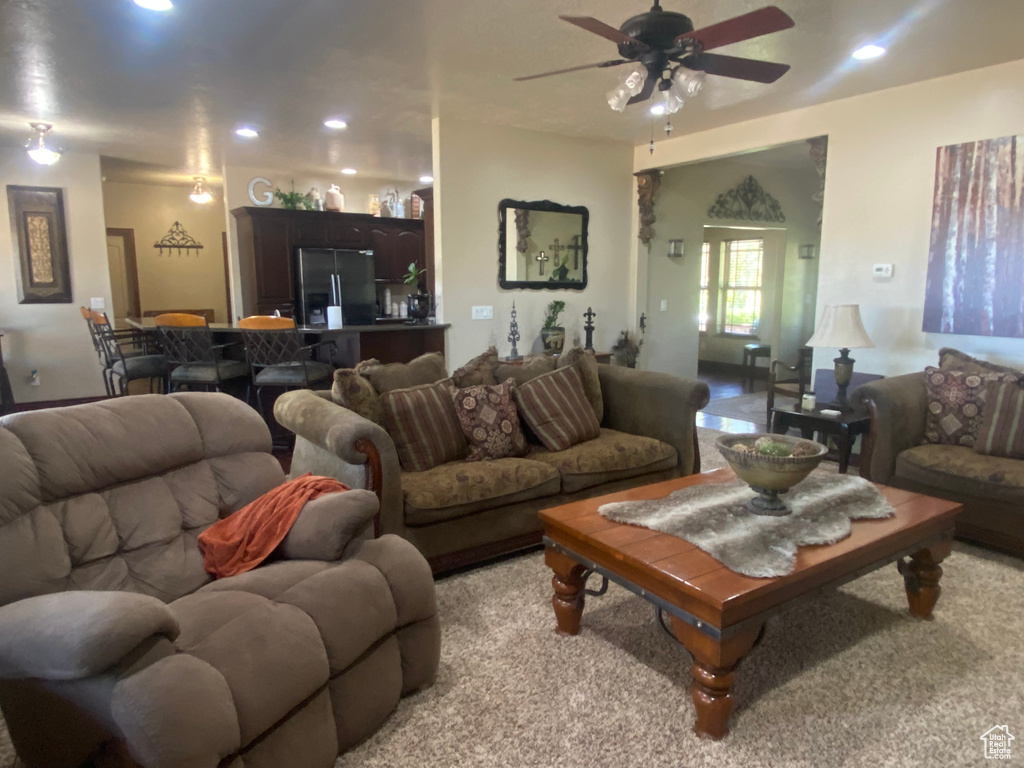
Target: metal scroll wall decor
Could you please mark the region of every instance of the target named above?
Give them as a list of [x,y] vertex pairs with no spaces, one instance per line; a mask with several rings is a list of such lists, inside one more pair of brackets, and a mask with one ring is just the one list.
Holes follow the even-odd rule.
[[736,188],[719,195],[714,205],[709,209],[708,214],[711,218],[781,223],[786,220],[778,201],[764,190],[752,175],[745,178]]
[[183,250],[187,255],[189,251],[197,251],[203,249],[204,246],[198,242],[190,235],[178,221],[175,221],[173,225],[165,236],[160,240],[155,243],[153,247],[159,249],[161,255],[163,255],[165,248],[169,252],[176,249],[179,256]]
[[653,226],[656,220],[654,212],[655,196],[661,184],[661,171],[656,169],[636,173],[638,194],[638,203],[640,220],[639,237],[642,243],[649,248],[652,239],[655,233]]
[[529,226],[529,210],[525,209],[515,209],[514,214],[515,224],[517,235],[517,243],[516,248],[518,253],[525,253],[529,250],[528,239],[531,234]]

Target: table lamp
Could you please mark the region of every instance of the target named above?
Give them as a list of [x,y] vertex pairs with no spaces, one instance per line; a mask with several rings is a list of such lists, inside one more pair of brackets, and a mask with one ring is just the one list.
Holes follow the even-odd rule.
[[813,335],[807,342],[807,346],[839,348],[840,356],[834,359],[834,373],[838,391],[835,402],[828,404],[845,411],[851,407],[847,397],[847,388],[851,380],[855,360],[849,357],[850,348],[869,348],[875,346],[865,331],[857,303],[844,305],[826,305]]

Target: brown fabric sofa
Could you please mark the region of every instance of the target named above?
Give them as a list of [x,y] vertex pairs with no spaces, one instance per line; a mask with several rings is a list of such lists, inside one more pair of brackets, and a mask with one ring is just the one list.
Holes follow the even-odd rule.
[[285,476],[272,454],[270,433],[257,412],[226,394],[139,395],[86,405],[10,415],[0,420],[0,706],[22,763],[28,767],[143,766],[150,768],[251,768],[276,766],[330,768],[337,754],[374,732],[404,695],[433,681],[439,658],[439,628],[430,569],[415,548],[398,536],[370,537],[378,499],[364,489],[327,495],[308,503],[272,559],[248,573],[214,582],[204,570],[196,536],[212,523],[281,483]]
[[335,476],[350,485],[371,489],[381,497],[379,531],[396,534],[412,542],[427,558],[436,573],[540,543],[542,527],[536,512],[545,508],[699,471],[700,463],[696,440],[695,413],[706,405],[710,396],[706,383],[665,374],[599,364],[598,373],[604,406],[600,437],[553,454],[535,445],[526,457],[473,462],[453,461],[422,472],[402,471],[394,443],[384,428],[333,402],[329,392],[295,391],[281,396],[274,409],[277,421],[297,434],[292,469]]
[[[860,474],[872,481],[961,502],[965,506],[957,521],[957,535],[962,538],[1024,556],[1024,460],[982,455],[970,447],[924,443],[928,401],[925,374],[921,372],[879,380],[859,386],[852,397],[869,405],[872,415],[871,431],[862,450]],[[975,360],[953,350],[943,349],[940,353],[940,367],[944,369],[981,371],[1006,369]]]

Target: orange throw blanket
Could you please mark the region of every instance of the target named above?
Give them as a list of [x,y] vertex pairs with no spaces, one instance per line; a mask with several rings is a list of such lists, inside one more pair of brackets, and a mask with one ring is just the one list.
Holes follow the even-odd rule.
[[277,487],[213,525],[198,536],[198,543],[204,558],[204,568],[217,578],[237,575],[253,569],[267,558],[285,538],[306,503],[324,494],[349,490],[349,487],[332,478],[307,473]]

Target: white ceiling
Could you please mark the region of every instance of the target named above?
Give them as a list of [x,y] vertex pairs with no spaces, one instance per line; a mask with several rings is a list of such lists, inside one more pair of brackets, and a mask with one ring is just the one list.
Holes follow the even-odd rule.
[[[558,14],[592,15],[614,26],[648,8],[647,0],[179,0],[168,15],[144,11],[128,0],[0,0],[0,146],[18,146],[29,137],[28,121],[50,120],[63,146],[170,169],[168,178],[218,174],[224,163],[335,174],[343,166],[357,167],[363,176],[412,180],[430,171],[432,115],[639,144],[650,137],[651,120],[640,104],[619,115],[608,108],[603,97],[618,78],[615,70],[592,70],[515,84],[512,77],[617,57],[614,44],[557,19]],[[722,49],[723,53],[786,62],[794,68],[777,83],[767,86],[715,77],[673,120],[676,135],[1024,57],[1024,12],[1021,0],[775,0],[796,22],[796,28]],[[700,27],[761,7],[769,0],[665,0],[666,9],[684,12]],[[867,41],[883,42],[890,51],[883,59],[852,65],[848,52]],[[250,142],[233,136],[240,123],[256,124],[262,136]],[[321,126],[328,116],[343,116],[351,127],[337,134]]]

